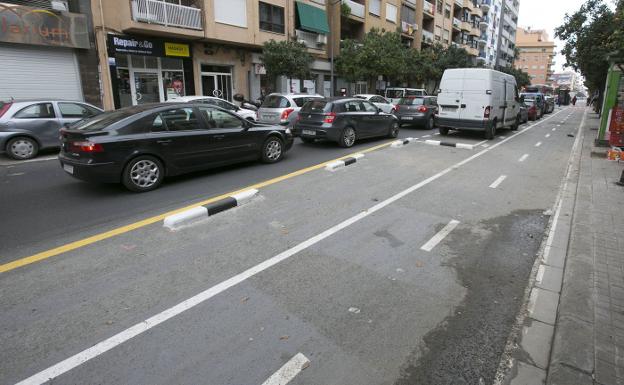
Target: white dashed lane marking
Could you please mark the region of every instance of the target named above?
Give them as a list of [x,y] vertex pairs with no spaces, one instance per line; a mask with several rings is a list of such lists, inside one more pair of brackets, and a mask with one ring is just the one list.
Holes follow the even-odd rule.
[[529,156],[529,154],[525,154],[521,156],[518,161],[520,162],[524,162]]
[[496,189],[507,177],[506,175],[502,175],[494,181],[489,187],[489,188]]
[[426,243],[420,249],[428,252],[432,250],[436,246],[457,226],[460,222],[456,220],[451,220],[445,227],[436,234]]

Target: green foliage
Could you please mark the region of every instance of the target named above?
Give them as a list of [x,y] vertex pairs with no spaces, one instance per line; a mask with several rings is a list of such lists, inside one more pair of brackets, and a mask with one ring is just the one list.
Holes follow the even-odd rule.
[[445,47],[439,44],[437,44],[430,48],[425,49],[420,53],[423,57],[424,74],[424,78],[435,82],[434,92],[438,87],[439,83],[445,70],[455,68],[469,68],[474,67],[472,60],[465,49],[453,46]]
[[305,44],[294,41],[281,41],[277,42],[272,40],[263,44],[263,51],[261,56],[261,60],[266,69],[268,75],[272,78],[282,75],[290,79],[294,78],[305,79],[310,71],[310,67],[313,61],[313,56],[309,53]]
[[516,82],[519,89],[527,86],[531,84],[531,80],[529,74],[520,69],[517,69],[513,67],[509,66],[510,67],[501,67],[497,69],[500,71],[512,75],[516,78]]
[[578,11],[571,15],[566,14],[563,24],[556,29],[555,36],[566,42],[562,52],[566,59],[566,65],[580,71],[585,78],[590,89],[597,90],[603,90],[609,67],[607,55],[615,51],[624,49],[624,19],[622,14],[624,10],[624,0],[618,0],[616,11],[612,11],[602,0],[588,0]]
[[341,16],[346,17],[348,17],[351,13],[351,9],[348,4],[344,3],[342,3],[340,8]]

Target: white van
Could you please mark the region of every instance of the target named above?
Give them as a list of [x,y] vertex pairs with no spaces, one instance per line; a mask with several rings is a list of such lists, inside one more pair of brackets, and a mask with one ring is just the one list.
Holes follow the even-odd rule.
[[397,104],[400,100],[400,99],[412,96],[426,96],[427,94],[426,90],[422,89],[418,89],[401,87],[393,87],[389,88],[386,88],[385,93],[385,97],[389,102],[393,104]]
[[440,134],[447,135],[450,129],[461,130],[484,131],[486,139],[493,139],[496,133],[496,129],[509,128],[516,131],[520,122],[520,104],[515,77],[501,72],[489,69],[470,68],[468,69],[446,69],[443,75],[437,100],[439,109],[436,124],[439,128]]

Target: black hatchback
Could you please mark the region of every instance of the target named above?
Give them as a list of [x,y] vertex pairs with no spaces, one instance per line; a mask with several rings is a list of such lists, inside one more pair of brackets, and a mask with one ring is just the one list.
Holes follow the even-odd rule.
[[267,163],[279,162],[293,143],[293,138],[288,129],[280,126],[258,125],[245,120],[219,107],[196,103],[180,104],[154,104],[131,107],[105,113],[79,122],[61,131],[61,150],[59,158],[62,167],[69,175],[82,180],[106,183],[122,183],[130,190],[140,192],[152,190],[158,187],[165,177],[245,161],[259,159]]
[[385,113],[373,104],[364,100],[353,98],[344,98],[342,99],[318,99],[307,102],[299,112],[293,131],[294,135],[300,137],[303,142],[308,143],[321,139],[337,142],[342,147],[352,147],[357,139],[386,136],[392,138],[397,138],[399,130],[399,124],[397,119],[394,115]]

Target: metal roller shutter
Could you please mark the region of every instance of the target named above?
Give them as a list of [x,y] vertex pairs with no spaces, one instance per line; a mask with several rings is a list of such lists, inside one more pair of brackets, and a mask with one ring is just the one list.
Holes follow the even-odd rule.
[[34,98],[48,98],[74,100],[83,100],[78,68],[76,59],[73,50],[63,48],[6,44],[0,44],[0,100]]

